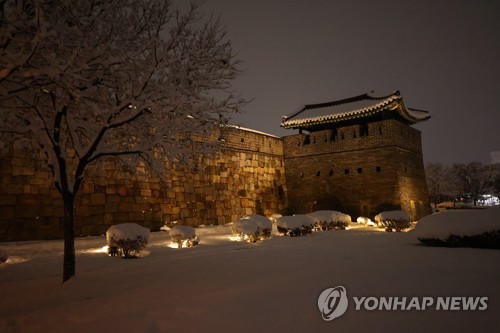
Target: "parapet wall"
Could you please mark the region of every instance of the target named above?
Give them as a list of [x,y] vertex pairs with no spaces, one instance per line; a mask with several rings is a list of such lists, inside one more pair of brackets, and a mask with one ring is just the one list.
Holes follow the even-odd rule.
[[[173,165],[167,174],[160,178],[142,166],[130,171],[116,160],[110,159],[89,170],[84,183],[76,197],[75,208],[75,235],[82,236],[104,234],[110,225],[127,222],[135,222],[156,231],[166,223],[175,222],[191,226],[229,223],[249,214],[257,213],[265,215],[283,212],[286,202],[286,191],[282,139],[257,132],[235,128],[225,128],[218,137],[226,148],[210,157],[201,157],[190,168]],[[19,142],[10,148],[5,158],[0,161],[0,241],[5,241],[61,238],[63,234],[63,215],[62,200],[54,186],[48,170],[41,161],[33,158],[33,150]]]
[[361,131],[360,125],[345,126],[338,129],[336,133],[332,130],[325,130],[309,133],[311,134],[300,134],[289,136],[284,138],[284,157],[288,158],[340,152],[355,151],[362,151],[366,149],[385,147],[397,145],[399,147],[422,155],[420,131],[393,119],[388,120],[380,121],[367,124],[365,130]]

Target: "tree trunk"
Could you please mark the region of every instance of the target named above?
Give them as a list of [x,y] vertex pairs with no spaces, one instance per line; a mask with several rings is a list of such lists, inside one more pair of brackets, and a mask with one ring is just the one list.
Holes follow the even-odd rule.
[[68,280],[75,275],[75,257],[74,234],[74,195],[69,192],[65,192],[62,194],[64,206],[64,250],[63,273],[63,282]]

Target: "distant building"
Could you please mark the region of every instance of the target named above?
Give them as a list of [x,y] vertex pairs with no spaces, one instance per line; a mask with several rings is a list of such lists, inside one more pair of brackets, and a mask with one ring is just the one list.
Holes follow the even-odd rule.
[[281,127],[299,130],[299,134],[284,137],[284,153],[286,181],[288,196],[288,208],[293,213],[305,213],[316,210],[327,209],[339,210],[351,215],[354,219],[358,216],[372,216],[383,210],[400,209],[408,211],[415,220],[431,212],[429,202],[423,163],[420,131],[410,126],[430,118],[429,112],[407,108],[398,90],[390,95],[377,97],[370,94],[366,94],[326,103],[308,105],[292,115],[283,117]]

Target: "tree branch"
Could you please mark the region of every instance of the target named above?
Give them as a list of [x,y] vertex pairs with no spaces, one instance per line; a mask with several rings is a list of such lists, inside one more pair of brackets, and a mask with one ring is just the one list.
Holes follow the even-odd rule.
[[124,156],[137,155],[142,157],[146,152],[141,150],[133,150],[129,151],[116,151],[100,152],[97,154],[93,156],[88,160],[88,164],[89,164],[98,159],[103,157],[110,156]]

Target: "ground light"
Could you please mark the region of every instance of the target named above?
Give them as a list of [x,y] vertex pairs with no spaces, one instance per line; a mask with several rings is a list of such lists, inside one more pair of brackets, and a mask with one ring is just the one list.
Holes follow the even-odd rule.
[[104,253],[108,253],[108,245],[105,245],[105,246],[98,248],[94,248],[86,250],[82,250],[81,253],[88,253],[93,254]]

